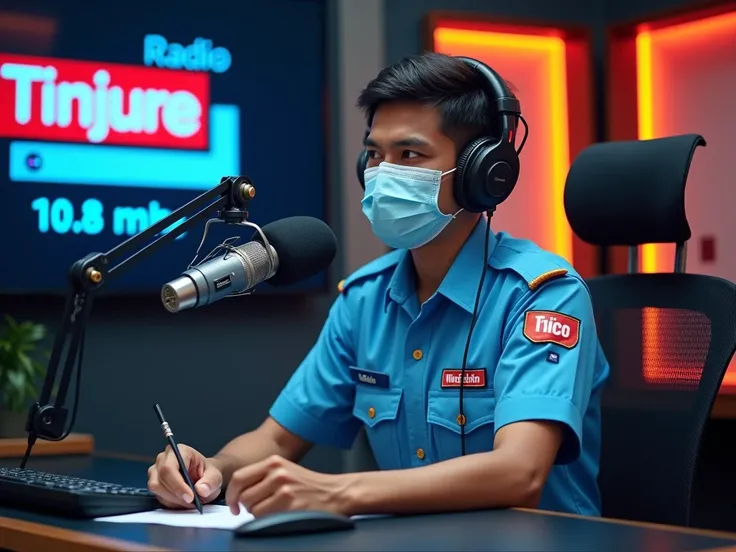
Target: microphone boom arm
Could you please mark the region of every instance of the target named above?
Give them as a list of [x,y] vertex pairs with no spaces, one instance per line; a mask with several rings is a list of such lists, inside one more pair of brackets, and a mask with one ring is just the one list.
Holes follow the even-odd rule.
[[[37,438],[50,441],[60,441],[66,438],[73,428],[77,412],[85,332],[93,297],[110,278],[117,277],[141,259],[174,240],[194,225],[215,213],[224,223],[241,224],[248,218],[247,205],[255,195],[255,189],[248,177],[222,177],[218,185],[200,195],[142,231],[104,253],[92,253],[75,262],[69,269],[69,292],[61,324],[57,331],[39,399],[29,409],[26,425],[28,436],[28,445],[20,467],[24,469]],[[76,390],[71,420],[67,427],[68,410],[64,404],[76,363]],[[59,382],[55,392],[57,376],[59,372]],[[166,233],[155,237],[168,228]]]

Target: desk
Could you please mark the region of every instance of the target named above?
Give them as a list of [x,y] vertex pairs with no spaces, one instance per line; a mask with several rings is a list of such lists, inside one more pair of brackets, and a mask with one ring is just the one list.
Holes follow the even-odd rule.
[[[465,551],[601,551],[622,552],[716,551],[736,550],[736,535],[641,524],[637,524],[523,510],[500,510],[463,513],[359,520],[355,531],[285,538],[254,539],[234,538],[230,531],[135,524],[119,524],[67,519],[0,507],[0,549],[30,550],[121,551],[141,550],[236,551],[242,550],[277,551],[315,550],[338,551]],[[148,464],[134,461],[89,456],[60,458],[38,458],[29,462],[29,468],[138,486],[144,486]],[[0,466],[13,465],[17,463],[2,460]]]

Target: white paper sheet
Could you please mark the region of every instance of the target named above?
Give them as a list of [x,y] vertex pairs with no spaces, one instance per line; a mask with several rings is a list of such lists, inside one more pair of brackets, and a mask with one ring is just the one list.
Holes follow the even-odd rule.
[[[180,527],[208,528],[233,530],[254,517],[241,504],[240,514],[236,516],[231,514],[227,506],[215,505],[203,505],[203,515],[195,510],[177,510],[159,509],[152,511],[130,514],[96,518],[96,521],[119,523],[133,523],[156,524]],[[385,515],[380,514],[376,515],[358,515],[351,517],[354,520],[389,517]]]
[[121,515],[96,518],[96,521],[119,523],[136,523],[155,524],[182,527],[211,528],[233,530],[249,520],[253,519],[253,515],[248,512],[241,506],[239,515],[233,515],[227,506],[215,505],[203,505],[203,515],[196,510],[177,510],[159,509],[152,511]]

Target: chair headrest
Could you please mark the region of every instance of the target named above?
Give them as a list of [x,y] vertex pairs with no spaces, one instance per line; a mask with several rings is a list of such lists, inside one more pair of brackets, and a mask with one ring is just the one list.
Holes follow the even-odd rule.
[[572,165],[567,178],[564,195],[564,205],[571,228],[581,239],[593,245],[606,246],[622,245],[633,246],[649,243],[684,243],[692,236],[685,212],[685,184],[696,147],[706,145],[705,139],[696,133],[678,136],[641,141],[608,142],[592,145],[581,152]]

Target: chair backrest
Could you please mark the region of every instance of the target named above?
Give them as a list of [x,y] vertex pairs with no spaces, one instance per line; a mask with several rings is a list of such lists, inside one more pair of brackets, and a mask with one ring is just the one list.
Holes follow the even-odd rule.
[[692,486],[703,433],[724,375],[736,347],[736,284],[717,278],[690,274],[633,274],[601,277],[589,281],[600,341],[611,367],[611,373],[602,397],[602,445],[599,483],[602,495],[604,516],[689,526]]
[[[604,516],[689,526],[692,486],[704,430],[725,373],[736,348],[736,284],[716,277],[685,273],[685,245],[691,234],[684,210],[684,188],[694,148],[705,143],[701,136],[691,135],[647,141],[598,144],[582,152],[571,168],[565,191],[565,206],[572,229],[585,241],[598,245],[629,245],[629,274],[604,276],[589,280],[599,337],[612,371],[602,396],[602,447],[599,479]],[[638,274],[638,245],[648,243],[676,243],[675,273]]]

